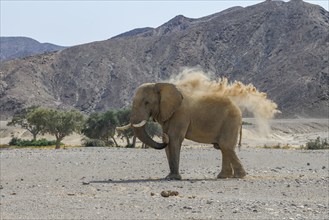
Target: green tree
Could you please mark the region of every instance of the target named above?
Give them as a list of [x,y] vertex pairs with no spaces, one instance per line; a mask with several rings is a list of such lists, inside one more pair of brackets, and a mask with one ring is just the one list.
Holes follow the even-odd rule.
[[45,116],[46,112],[45,109],[40,108],[36,106],[32,106],[25,109],[23,109],[23,111],[19,113],[14,115],[12,119],[7,125],[10,126],[20,126],[25,129],[29,131],[33,136],[33,140],[35,141],[37,137],[38,134],[44,133],[45,123]]
[[118,145],[114,137],[115,133],[115,128],[118,124],[118,122],[115,111],[114,110],[110,110],[104,113],[92,113],[86,121],[86,122],[81,132],[89,138],[102,140],[106,142],[107,143],[109,143],[109,139],[112,139],[116,146],[117,147],[119,146]]
[[[118,121],[118,125],[121,126],[129,124],[130,122],[131,108],[125,108],[117,111],[116,114]],[[134,149],[134,146],[135,148],[136,138],[132,129],[131,128],[126,130],[118,132],[118,136],[119,136],[126,139],[127,143],[127,147],[132,146]],[[133,137],[133,141],[131,145],[130,141],[130,138]]]
[[146,131],[152,139],[155,136],[161,137],[163,132],[161,127],[157,122],[149,121],[146,126]]
[[46,117],[45,132],[55,136],[56,138],[56,149],[60,149],[60,143],[64,138],[65,137],[73,133],[74,132],[80,132],[84,123],[84,117],[80,112],[73,110],[67,112],[55,110],[46,110]]

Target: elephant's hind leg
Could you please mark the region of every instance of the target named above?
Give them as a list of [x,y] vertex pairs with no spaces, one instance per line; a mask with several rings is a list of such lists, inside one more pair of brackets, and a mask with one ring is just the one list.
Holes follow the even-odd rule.
[[235,150],[233,149],[231,149],[229,153],[230,153],[231,163],[231,165],[234,171],[234,176],[232,177],[237,178],[242,178],[246,176],[246,174],[247,174],[242,165],[241,162],[236,154]]
[[236,142],[231,139],[226,141],[224,140],[220,141],[219,145],[221,146],[222,158],[222,169],[218,176],[216,177],[221,178],[228,178],[233,177],[238,178],[242,178],[247,175],[239,159],[234,150]]
[[233,170],[231,166],[230,159],[229,161],[229,156],[226,150],[221,148],[220,147],[222,154],[222,169],[220,173],[218,174],[217,178],[229,178],[233,177]]

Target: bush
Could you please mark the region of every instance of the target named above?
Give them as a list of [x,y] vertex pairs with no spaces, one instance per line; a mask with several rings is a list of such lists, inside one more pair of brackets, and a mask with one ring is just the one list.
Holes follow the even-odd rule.
[[82,141],[82,145],[85,147],[105,147],[106,145],[106,144],[103,140],[95,139],[84,138]]
[[9,145],[12,146],[18,146],[22,147],[33,146],[49,146],[56,145],[56,141],[52,141],[42,138],[44,139],[36,140],[24,140],[14,137],[10,140]]
[[244,121],[242,121],[242,125],[252,125],[252,123]]
[[329,149],[329,145],[327,141],[327,139],[322,139],[321,141],[320,137],[318,137],[314,140],[311,140],[306,143],[306,149],[312,150],[325,149]]
[[12,146],[17,146],[19,141],[20,141],[20,139],[15,137],[14,137],[10,140],[9,145]]

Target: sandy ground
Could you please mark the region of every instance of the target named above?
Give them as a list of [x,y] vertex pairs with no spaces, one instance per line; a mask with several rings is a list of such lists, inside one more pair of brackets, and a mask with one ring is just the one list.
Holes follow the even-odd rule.
[[[148,149],[100,148],[72,148],[56,150],[22,149],[0,149],[0,219],[329,219],[329,150],[298,150],[264,149],[256,147],[273,144],[288,144],[296,146],[303,144],[305,140],[319,136],[328,137],[328,120],[304,120],[277,120],[272,123],[272,134],[266,138],[258,136],[256,126],[244,126],[244,134],[242,150],[237,152],[249,175],[243,179],[215,179],[221,168],[221,156],[219,151],[210,146],[195,145],[188,141],[184,142],[181,154],[180,169],[183,181],[167,181],[163,179],[168,173],[168,166],[164,151]],[[160,194],[164,191],[174,191],[179,195],[164,197]],[[2,139],[7,131],[2,130]]]

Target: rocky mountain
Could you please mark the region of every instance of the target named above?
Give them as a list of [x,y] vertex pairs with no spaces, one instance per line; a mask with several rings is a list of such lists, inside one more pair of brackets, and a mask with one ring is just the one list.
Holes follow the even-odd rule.
[[307,3],[300,0],[292,0],[288,2],[276,1],[268,1],[248,7],[236,7],[198,19],[192,19],[179,15],[161,26],[132,32],[105,41],[86,44],[68,48],[57,52],[2,63],[0,70],[0,111],[3,116],[8,116],[23,107],[36,104],[48,107],[67,108],[75,108],[88,113],[95,111],[104,111],[110,108],[118,108],[129,105],[134,91],[141,83],[165,80],[181,71],[182,67],[199,67],[206,71],[211,71],[217,76],[225,76],[232,80],[239,80],[245,83],[252,83],[262,91],[267,92],[269,98],[277,102],[282,113],[281,117],[328,117],[329,97],[328,91],[329,71],[328,55],[329,37],[329,12],[319,6]]
[[53,44],[47,43],[41,43],[33,39],[25,37],[0,37],[0,61],[11,60],[11,59],[22,58],[30,56],[44,53],[49,52],[61,50],[65,48],[66,47],[58,46]]
[[154,29],[150,27],[145,27],[147,28],[137,28],[130,31],[125,32],[114,37],[112,38],[125,37],[129,37],[141,34],[142,33],[148,32],[149,31]]

